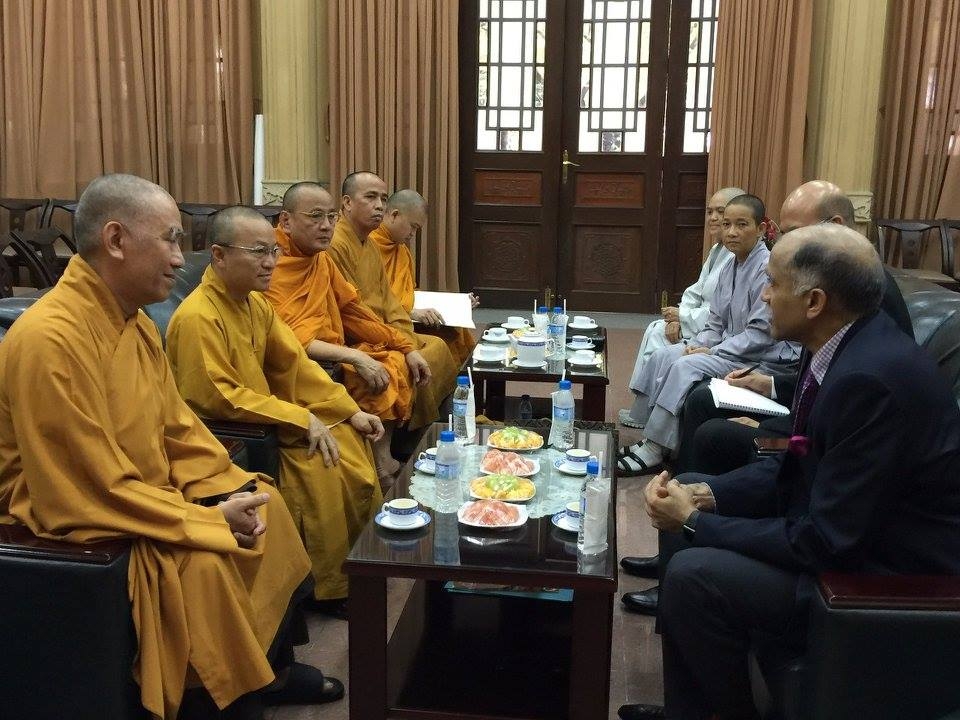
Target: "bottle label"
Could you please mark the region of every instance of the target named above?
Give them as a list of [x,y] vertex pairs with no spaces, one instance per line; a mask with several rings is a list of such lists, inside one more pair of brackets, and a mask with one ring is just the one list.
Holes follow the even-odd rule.
[[439,480],[459,479],[459,464],[446,464],[436,463],[435,468],[435,477]]
[[563,408],[554,406],[553,411],[553,415],[554,419],[559,420],[566,421],[574,419],[574,408]]
[[465,400],[453,400],[453,414],[459,416],[466,416],[467,412],[468,402]]

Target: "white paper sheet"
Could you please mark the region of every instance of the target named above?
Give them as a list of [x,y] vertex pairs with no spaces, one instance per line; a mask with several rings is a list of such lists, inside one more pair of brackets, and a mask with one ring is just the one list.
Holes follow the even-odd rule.
[[475,326],[472,316],[472,307],[470,295],[466,293],[452,293],[415,290],[415,296],[414,309],[435,309],[443,317],[445,326],[470,328],[474,330]]

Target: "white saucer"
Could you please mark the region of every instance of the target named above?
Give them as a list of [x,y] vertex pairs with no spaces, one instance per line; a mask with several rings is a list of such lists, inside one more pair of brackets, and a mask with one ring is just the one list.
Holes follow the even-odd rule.
[[496,343],[500,344],[509,343],[510,339],[509,335],[506,335],[501,338],[495,337],[483,332],[482,337],[484,341]]
[[436,471],[435,462],[425,461],[427,460],[418,459],[414,464],[415,470],[431,475],[435,475]]
[[582,471],[570,467],[563,458],[559,458],[554,461],[554,467],[562,473],[575,476],[582,476],[586,475],[586,463]]
[[547,361],[545,360],[528,364],[520,361],[519,359],[514,359],[511,365],[522,368],[537,369],[545,369],[547,366]]
[[581,361],[578,359],[570,357],[572,358],[567,358],[568,362],[573,366],[580,367],[595,367],[599,366],[599,360],[596,356],[593,360],[587,361]]
[[504,360],[504,356],[502,352],[498,357],[482,357],[476,354],[473,355],[473,361],[481,363],[502,363]]
[[520,324],[502,323],[501,327],[508,330],[513,331],[530,327],[528,324]]
[[599,327],[596,323],[585,325],[571,323],[567,326],[570,328],[580,330],[594,330]]
[[551,519],[552,524],[561,530],[568,532],[577,533],[579,532],[579,528],[572,525],[564,510],[553,515]]
[[382,511],[375,516],[375,522],[383,528],[393,531],[403,531],[419,529],[430,523],[431,519],[430,515],[421,510],[417,514],[417,518],[415,522],[408,525],[399,526],[394,524],[386,512]]
[[590,350],[594,349],[593,343],[588,343],[583,345],[579,345],[575,343],[571,342],[566,345],[567,349],[576,350]]

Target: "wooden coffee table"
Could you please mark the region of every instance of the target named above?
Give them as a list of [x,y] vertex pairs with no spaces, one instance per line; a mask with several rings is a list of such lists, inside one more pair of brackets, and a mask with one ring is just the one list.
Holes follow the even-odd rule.
[[[572,366],[564,359],[549,360],[542,369],[519,367],[513,363],[513,354],[508,343],[503,344],[505,359],[494,362],[481,362],[474,359],[468,359],[473,377],[478,413],[481,409],[489,419],[504,420],[507,401],[506,382],[521,382],[544,383],[555,387],[566,367],[566,376],[573,384],[583,386],[583,398],[578,416],[584,420],[601,421],[605,420],[606,404],[606,391],[609,381],[607,362],[607,336],[605,328],[599,327],[592,331],[568,330],[568,339],[573,334],[581,334],[597,339],[599,346],[597,353],[599,360],[597,366],[588,368]],[[495,323],[487,327],[500,327]]]
[[[615,480],[608,510],[608,550],[599,556],[577,558],[576,536],[552,525],[550,501],[562,508],[568,495],[582,480],[561,475],[549,461],[557,451],[540,450],[541,470],[533,479],[539,496],[530,503],[531,512],[542,515],[511,531],[480,530],[459,524],[455,514],[439,514],[421,502],[432,521],[420,530],[388,532],[372,522],[363,531],[343,566],[350,579],[349,613],[350,716],[352,720],[490,718],[594,720],[608,715],[613,595],[617,590]],[[416,579],[392,636],[387,634],[387,581],[391,576]],[[617,442],[609,430],[577,430],[577,445],[612,458]],[[387,498],[416,495],[433,482],[428,476],[414,475],[411,460]],[[451,582],[548,588],[539,595],[458,591],[447,586]],[[417,451],[436,444],[439,424],[427,431]],[[478,427],[480,443],[496,428]],[[478,458],[484,449],[473,447],[472,456]]]

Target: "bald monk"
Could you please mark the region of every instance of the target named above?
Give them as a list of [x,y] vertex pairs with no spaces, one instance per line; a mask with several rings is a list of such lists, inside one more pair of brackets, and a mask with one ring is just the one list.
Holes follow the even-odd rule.
[[400,465],[390,454],[390,437],[395,426],[409,419],[413,405],[413,392],[430,382],[430,368],[410,338],[387,325],[362,303],[354,287],[347,281],[327,254],[337,217],[336,203],[329,192],[316,183],[303,182],[292,185],[285,193],[279,223],[275,231],[276,242],[283,252],[278,261],[266,296],[281,317],[290,327],[310,358],[319,362],[330,361],[344,364],[344,385],[362,410],[378,416],[384,424],[384,436],[373,445],[378,475],[386,485]]
[[[458,367],[469,357],[477,341],[469,329],[445,326],[443,318],[436,309],[414,309],[415,274],[413,258],[408,246],[418,231],[427,221],[427,205],[423,197],[413,189],[399,190],[389,197],[386,203],[383,222],[368,235],[379,249],[391,290],[414,322],[424,326],[423,332],[441,338],[447,345]],[[475,308],[478,303],[475,296],[471,296]]]
[[415,333],[410,315],[402,306],[392,291],[376,243],[369,241],[368,236],[382,221],[387,195],[386,186],[381,178],[370,172],[358,172],[347,176],[342,185],[341,217],[335,228],[329,252],[343,275],[357,290],[362,301],[384,322],[400,332],[418,347],[431,368],[432,382],[427,386],[418,389],[409,425],[412,430],[437,420],[440,405],[446,396],[452,392],[459,367],[444,342],[437,337]]
[[[183,717],[217,717],[262,719],[262,702],[289,702],[290,695],[255,691],[287,682],[286,689],[301,702],[321,702],[343,696],[343,684],[293,660],[283,620],[293,597],[309,573],[309,561],[285,504],[265,478],[232,465],[224,449],[180,398],[155,325],[139,308],[166,298],[184,261],[179,247],[184,235],[176,202],[162,188],[131,175],[107,175],[93,180],[80,198],[74,219],[78,250],[57,285],[19,318],[0,345],[0,522],[21,524],[43,538],[83,543],[111,538],[132,539],[128,580],[133,619],[139,645],[133,672],[145,708],[156,717],[176,719],[183,699]],[[287,664],[276,675],[270,661]],[[211,715],[197,712],[206,704]]]
[[383,434],[383,425],[377,416],[361,411],[342,385],[335,383],[319,365],[309,359],[290,328],[278,318],[272,306],[261,294],[269,285],[279,249],[271,224],[252,208],[234,207],[217,212],[210,229],[211,261],[198,287],[183,301],[169,322],[166,348],[176,382],[184,401],[202,417],[277,425],[280,444],[279,487],[310,555],[315,583],[313,608],[344,620],[348,583],[340,568],[357,536],[383,502],[371,450],[365,438],[376,442]]

